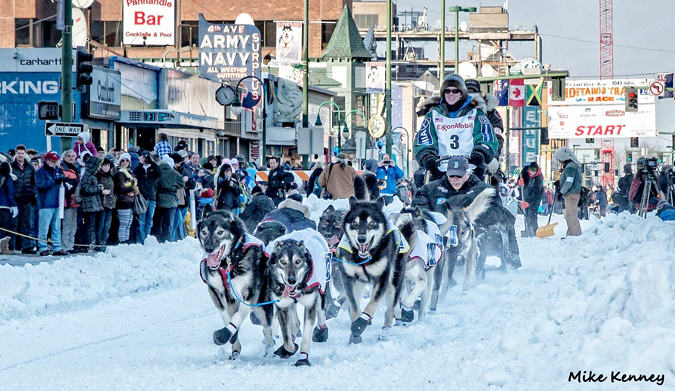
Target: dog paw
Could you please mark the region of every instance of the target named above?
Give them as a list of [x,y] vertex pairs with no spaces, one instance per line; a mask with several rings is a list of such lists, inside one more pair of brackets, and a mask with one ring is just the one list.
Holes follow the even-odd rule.
[[362,336],[350,335],[349,342],[349,344],[360,344],[362,341]]
[[419,311],[421,307],[421,301],[422,300],[418,299],[414,302],[413,308],[414,310]]
[[313,331],[312,340],[313,342],[322,343],[327,341],[328,337],[328,329],[326,326],[325,328],[315,327]]
[[351,325],[351,331],[352,335],[356,336],[360,336],[367,326],[371,324],[370,317],[368,320],[364,319],[364,314],[362,314],[361,317],[357,318]]
[[337,317],[338,314],[341,308],[341,307],[333,302],[331,302],[326,310],[326,320],[331,319]]
[[292,352],[287,351],[283,345],[278,348],[274,353],[274,355],[284,359],[288,358],[292,356],[296,353],[298,349],[298,345],[294,343],[294,351]]
[[241,354],[237,351],[233,351],[229,357],[229,360],[233,360],[233,361],[238,359],[240,355]]
[[303,366],[311,366],[311,365],[308,360],[309,359],[300,359],[295,362],[294,366],[298,367]]
[[237,340],[238,336],[238,329],[233,334],[229,325],[221,329],[214,331],[213,336],[214,343],[217,345],[223,345],[229,342],[233,343]]
[[413,309],[408,309],[402,308],[401,311],[401,321],[404,322],[412,322],[414,319],[414,313]]

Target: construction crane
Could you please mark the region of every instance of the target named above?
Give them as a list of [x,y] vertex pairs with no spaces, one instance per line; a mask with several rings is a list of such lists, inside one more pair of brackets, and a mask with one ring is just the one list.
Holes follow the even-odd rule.
[[[613,79],[613,0],[599,0],[600,38],[600,79]],[[604,163],[605,169],[602,178],[602,183],[603,187],[608,185],[613,186],[614,182],[614,139],[603,139],[601,142],[602,162]]]

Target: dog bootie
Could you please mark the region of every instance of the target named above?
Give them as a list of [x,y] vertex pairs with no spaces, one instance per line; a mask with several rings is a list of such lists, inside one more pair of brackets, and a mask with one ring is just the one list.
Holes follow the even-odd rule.
[[298,345],[294,343],[294,351],[292,352],[287,351],[283,345],[278,348],[274,353],[274,355],[284,359],[288,358],[292,356],[296,353],[298,349]]
[[418,299],[414,302],[413,308],[414,310],[419,311],[421,307],[421,301],[422,300]]
[[412,322],[414,319],[414,312],[412,308],[408,308],[402,305],[401,306],[401,321],[404,322]]
[[304,353],[301,353],[301,358],[299,359],[295,362],[294,366],[298,367],[301,366],[311,366],[311,365],[308,360],[308,354]]
[[327,326],[323,325],[325,326],[322,328],[317,326],[313,331],[312,340],[313,342],[322,343],[327,341],[328,337],[328,330]]
[[350,335],[349,344],[360,344],[362,341],[362,337],[353,335]]
[[351,325],[351,332],[353,336],[360,336],[367,326],[371,324],[371,316],[365,313],[362,313],[360,317],[355,320]]
[[337,317],[338,314],[341,308],[341,306],[340,306],[333,301],[334,302],[331,302],[326,310],[326,320],[331,319]]
[[238,331],[234,325],[231,323],[225,327],[221,329],[214,331],[213,336],[214,343],[217,345],[223,345],[229,342],[234,343],[238,336]]
[[521,261],[519,256],[520,255],[515,253],[511,255],[510,260],[511,266],[515,269],[519,268],[522,266]]

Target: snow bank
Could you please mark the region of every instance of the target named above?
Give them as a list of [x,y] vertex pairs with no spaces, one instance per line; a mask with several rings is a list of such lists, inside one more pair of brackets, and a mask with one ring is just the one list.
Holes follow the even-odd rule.
[[27,263],[23,268],[0,264],[0,320],[6,320],[50,313],[79,309],[109,298],[121,297],[158,289],[172,289],[184,286],[198,279],[198,265],[201,253],[201,248],[197,240],[190,237],[180,242],[159,244],[154,237],[149,237],[144,245],[122,245],[108,248],[105,253],[99,253],[94,256],[80,256],[64,258],[50,263],[43,262],[36,266]]

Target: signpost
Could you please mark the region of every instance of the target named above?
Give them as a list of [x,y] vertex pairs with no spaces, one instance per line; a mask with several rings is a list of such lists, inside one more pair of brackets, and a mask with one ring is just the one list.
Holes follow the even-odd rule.
[[86,130],[84,123],[61,123],[45,122],[45,136],[55,136],[76,137],[80,133]]

